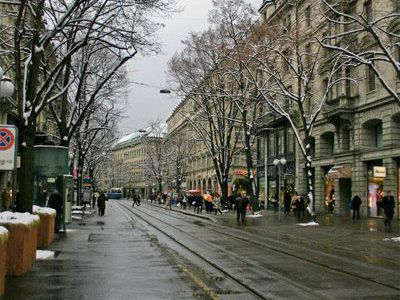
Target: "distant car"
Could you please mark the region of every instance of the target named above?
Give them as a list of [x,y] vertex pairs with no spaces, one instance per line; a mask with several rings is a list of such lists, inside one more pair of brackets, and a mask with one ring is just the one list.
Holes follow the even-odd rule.
[[112,188],[108,190],[107,194],[107,198],[110,199],[121,199],[122,197],[122,189],[118,188]]

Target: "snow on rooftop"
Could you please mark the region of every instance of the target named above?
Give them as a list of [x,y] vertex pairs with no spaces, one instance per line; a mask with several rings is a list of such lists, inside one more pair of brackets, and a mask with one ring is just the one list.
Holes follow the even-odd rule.
[[139,130],[124,136],[117,141],[115,145],[123,144],[124,143],[135,140],[144,136],[155,137],[160,137],[160,134],[163,138],[164,137],[166,136],[168,132],[168,128],[166,123],[161,123],[159,127],[160,128],[154,128],[154,129],[150,126]]
[[34,214],[53,215],[55,216],[56,214],[56,210],[51,208],[45,207],[41,207],[34,205],[32,210]]

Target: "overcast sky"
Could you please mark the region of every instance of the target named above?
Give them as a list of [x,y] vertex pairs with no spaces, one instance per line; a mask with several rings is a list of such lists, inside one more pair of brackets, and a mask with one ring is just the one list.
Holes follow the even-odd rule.
[[[128,80],[148,84],[145,86],[134,84],[130,84],[125,113],[126,118],[120,123],[120,130],[121,134],[127,134],[141,128],[145,127],[150,121],[158,119],[166,120],[179,100],[167,94],[158,94],[161,87],[168,88],[166,85],[167,78],[166,77],[167,63],[174,53],[183,49],[181,42],[192,31],[196,32],[206,29],[208,26],[207,20],[209,11],[212,5],[212,0],[177,0],[179,6],[183,8],[182,12],[165,21],[165,28],[161,31],[159,35],[162,46],[162,53],[158,55],[149,57],[138,57],[131,61],[128,66]],[[261,4],[262,0],[246,0],[253,4],[257,10]]]

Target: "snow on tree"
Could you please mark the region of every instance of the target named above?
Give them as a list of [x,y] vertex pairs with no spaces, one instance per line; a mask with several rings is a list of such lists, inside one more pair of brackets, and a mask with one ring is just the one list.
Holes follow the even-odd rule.
[[374,81],[367,78],[374,75],[386,91],[395,99],[400,102],[400,96],[398,92],[398,83],[400,76],[400,6],[398,1],[394,1],[394,7],[388,5],[384,6],[378,1],[369,1],[362,5],[357,5],[356,1],[323,0],[325,17],[329,22],[329,31],[325,37],[320,37],[319,39],[324,48],[333,53],[340,53],[344,59],[348,59],[356,66],[365,66],[373,72],[366,76],[367,81]]
[[[17,2],[0,1],[0,8],[2,12],[2,18],[6,19],[8,25],[2,28],[2,37],[0,41],[0,50],[2,61],[6,62],[8,66],[3,66],[7,71],[11,70],[14,75],[20,122],[19,130],[20,144],[25,143],[26,147],[20,147],[21,165],[18,181],[19,185],[19,210],[28,212],[32,210],[34,146],[34,140],[37,118],[46,108],[51,103],[64,97],[74,83],[79,82],[79,73],[71,73],[72,60],[81,55],[84,48],[91,53],[107,48],[115,57],[113,68],[104,74],[103,81],[96,89],[100,91],[116,71],[139,52],[145,53],[154,50],[155,40],[155,33],[162,25],[156,22],[154,16],[161,14],[167,14],[174,0],[159,0],[147,1],[127,0],[123,1],[115,0],[74,0],[70,1],[22,0]],[[92,93],[94,99],[97,93]]]
[[[294,12],[295,24],[291,30],[278,24],[269,24],[263,36],[263,42],[254,43],[254,50],[251,57],[256,62],[257,73],[261,74],[262,80],[253,76],[253,82],[257,85],[259,96],[268,106],[272,113],[288,122],[295,135],[303,160],[307,194],[309,200],[307,209],[313,218],[315,218],[315,198],[312,180],[312,164],[313,156],[311,144],[312,144],[314,127],[321,114],[322,110],[330,96],[332,88],[344,80],[352,80],[345,77],[346,62],[339,53],[327,59],[321,46],[312,35],[302,35],[300,31],[298,8],[300,1],[292,1],[291,4]],[[266,24],[260,24],[264,29]]]
[[[174,112],[182,116],[193,129],[196,139],[200,142],[212,160],[218,182],[221,188],[222,198],[227,200],[228,194],[228,179],[233,157],[238,150],[238,142],[241,131],[238,106],[226,95],[225,91],[230,88],[227,84],[224,72],[220,72],[220,68],[227,54],[223,49],[224,45],[217,32],[211,28],[206,31],[199,33],[193,33],[184,42],[185,47],[183,51],[172,58],[169,65],[169,73],[177,94],[183,98],[181,105]],[[195,153],[200,156],[206,153]]]

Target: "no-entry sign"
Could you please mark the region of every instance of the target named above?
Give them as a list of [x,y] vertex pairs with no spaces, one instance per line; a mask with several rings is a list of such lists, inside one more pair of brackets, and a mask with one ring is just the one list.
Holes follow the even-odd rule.
[[15,170],[16,166],[16,151],[17,129],[15,126],[5,125],[0,125],[0,170],[5,171],[10,171]]

